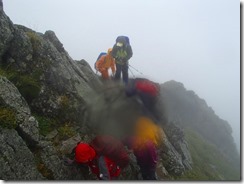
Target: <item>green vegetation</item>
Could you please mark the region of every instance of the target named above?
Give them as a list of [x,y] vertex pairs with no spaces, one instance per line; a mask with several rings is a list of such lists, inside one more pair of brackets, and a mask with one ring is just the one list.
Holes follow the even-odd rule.
[[37,168],[38,170],[42,175],[43,176],[48,179],[51,180],[53,180],[54,177],[53,176],[52,171],[45,166],[45,164],[44,164],[41,162],[37,164]]
[[72,128],[71,123],[65,123],[64,125],[58,128],[58,133],[60,137],[60,139],[66,139],[71,137],[75,135],[76,133],[74,129]]
[[33,74],[32,75],[24,74],[10,70],[5,70],[1,68],[0,69],[0,75],[7,77],[18,89],[21,94],[26,100],[29,103],[40,94],[41,86],[39,82],[39,78],[41,74],[41,72],[33,72]]
[[14,72],[9,74],[8,74],[7,78],[12,82],[13,82],[18,89],[21,94],[29,103],[35,98],[38,96],[41,89],[41,87],[38,81],[34,78],[28,75],[21,75],[16,72]]
[[52,171],[46,167],[42,160],[41,156],[40,149],[34,148],[36,149],[33,149],[31,150],[35,157],[34,156],[35,160],[36,166],[38,170],[42,175],[43,176],[48,179],[51,180],[55,179],[54,178]]
[[52,131],[55,129],[59,130],[58,131],[58,140],[63,140],[71,137],[75,135],[76,135],[76,133],[72,126],[72,123],[65,123],[60,125],[60,121],[59,123],[58,120],[53,119],[46,117],[35,114],[34,115],[36,119],[39,123],[39,130],[41,135],[46,136]]
[[26,33],[30,40],[32,45],[33,51],[35,53],[37,51],[41,44],[40,38],[37,36],[37,33],[29,31],[30,32],[26,32]]
[[0,76],[6,76],[7,75],[5,70],[4,70],[0,68]]
[[239,171],[232,167],[232,165],[215,146],[205,141],[197,134],[190,130],[187,130],[185,133],[187,142],[189,146],[189,150],[192,156],[193,162],[193,168],[192,170],[187,172],[182,176],[176,179],[183,180],[196,180],[200,181],[205,180],[240,180],[240,171]]
[[73,136],[76,135],[76,132],[74,128],[73,127],[73,123],[69,122],[70,121],[63,122],[61,118],[60,117],[56,118],[55,119],[40,115],[36,114],[34,114],[34,116],[39,123],[39,131],[41,135],[46,136],[51,132],[56,129],[58,132],[58,136],[56,141],[64,140]]
[[4,107],[0,107],[0,126],[4,128],[13,129],[17,127],[17,120],[15,111],[9,108]]
[[45,136],[53,130],[54,130],[56,125],[56,121],[53,119],[51,119],[47,117],[36,115],[34,115],[39,124],[39,128],[40,132],[41,135]]
[[66,95],[60,95],[58,98],[59,110],[58,114],[59,114],[58,116],[62,123],[62,124],[66,122],[75,121],[77,117],[79,112],[77,112],[77,107],[74,106],[76,105],[74,101],[70,101],[73,99]]
[[[40,36],[36,33],[31,31],[29,31],[25,33],[29,38],[31,42],[33,49],[33,54],[31,53],[35,59],[33,59],[27,63],[25,63],[28,67],[28,69],[24,68],[19,68],[16,64],[21,61],[16,62],[11,62],[7,59],[12,58],[13,60],[12,56],[7,53],[2,63],[0,63],[0,75],[4,76],[14,84],[18,89],[21,94],[26,100],[29,104],[39,95],[41,88],[40,77],[44,72],[46,69],[50,64],[50,60],[41,58],[42,57],[34,57],[37,56],[37,51],[41,50],[41,40]],[[16,58],[16,61],[19,59],[14,57],[14,61]],[[28,61],[24,61],[22,62],[26,62]]]
[[61,106],[64,110],[67,110],[69,106],[69,98],[65,95],[63,95],[59,97],[59,102]]

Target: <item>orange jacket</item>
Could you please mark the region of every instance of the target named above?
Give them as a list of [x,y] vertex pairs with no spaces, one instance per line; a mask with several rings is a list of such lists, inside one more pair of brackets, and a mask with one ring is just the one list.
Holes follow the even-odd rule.
[[111,55],[111,51],[109,50],[108,54],[102,56],[96,63],[96,67],[98,70],[99,71],[108,70],[111,66],[112,73],[115,73],[115,61],[113,57]]

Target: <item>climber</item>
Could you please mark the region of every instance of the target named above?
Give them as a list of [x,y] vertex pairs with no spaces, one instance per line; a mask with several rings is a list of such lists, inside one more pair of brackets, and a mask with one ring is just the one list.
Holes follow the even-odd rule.
[[157,179],[156,174],[157,156],[158,158],[157,152],[157,148],[160,143],[162,139],[160,129],[152,120],[146,117],[140,117],[137,122],[135,126],[135,132],[134,136],[132,136],[125,138],[123,142],[128,148],[128,149],[132,149],[137,160],[137,164],[139,165],[142,176],[144,180],[155,180]]
[[75,155],[73,160],[68,160],[70,159],[65,160],[66,164],[72,164],[76,163],[77,164],[86,165],[90,168],[91,172],[95,174],[98,178],[100,180],[111,180],[115,179],[120,175],[121,171],[121,169],[125,168],[128,164],[129,162],[129,158],[127,153],[122,142],[111,136],[105,135],[100,135],[102,136],[97,136],[92,140],[90,144],[80,142],[77,145],[74,149],[74,151]]
[[115,61],[111,54],[112,50],[113,49],[109,48],[107,54],[103,55],[99,58],[98,59],[95,64],[95,66],[96,70],[100,72],[102,76],[103,79],[109,79],[109,68],[111,68],[112,72],[112,76],[114,76],[115,72]]
[[136,78],[134,79],[130,79],[126,88],[125,92],[128,97],[130,97],[136,95],[139,97],[143,104],[145,108],[143,109],[145,114],[149,115],[155,122],[158,122],[160,119],[160,114],[161,114],[156,107],[157,101],[159,100],[160,88],[159,84],[156,83],[144,78]]
[[115,79],[118,80],[121,78],[121,71],[122,73],[123,77],[123,81],[126,85],[128,82],[128,62],[130,58],[131,58],[133,54],[132,49],[130,45],[129,38],[126,36],[118,36],[112,50],[112,55],[114,59],[115,57],[116,68]]

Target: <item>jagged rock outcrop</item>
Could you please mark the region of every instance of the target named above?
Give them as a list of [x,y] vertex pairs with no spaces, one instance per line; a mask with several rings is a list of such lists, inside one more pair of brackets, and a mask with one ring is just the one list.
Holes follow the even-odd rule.
[[[14,27],[10,19],[5,14],[3,11],[2,6],[0,9],[0,17],[1,15],[0,28],[1,26],[0,34],[1,32],[0,37],[1,42],[0,45],[0,61],[2,61],[2,57],[5,52],[7,49],[11,40],[13,39],[14,35],[13,36]],[[2,5],[2,2],[1,3]]]
[[31,152],[28,148],[26,144],[23,140],[14,129],[5,129],[0,127],[0,162],[1,166],[0,175],[1,180],[42,180],[47,178],[43,177],[37,169],[35,161],[35,158]]
[[[180,154],[182,162],[184,166],[187,170],[191,170],[192,168],[193,163],[191,155],[188,148],[188,144],[185,139],[184,132],[182,129],[177,126],[175,122],[170,122],[164,126],[165,134],[166,132],[169,141],[177,151]],[[171,164],[171,168],[173,165],[175,164]]]
[[37,151],[36,156],[40,158],[41,161],[40,166],[41,164],[43,168],[42,172],[44,176],[48,179],[55,180],[83,180],[85,179],[82,172],[78,172],[75,167],[71,169],[70,167],[64,165],[62,158],[63,157],[60,158],[56,148],[53,146],[51,142],[47,141],[40,141],[38,146],[39,148]]
[[177,175],[179,176],[184,173],[185,169],[185,168],[182,162],[182,158],[181,156],[172,145],[168,140],[169,139],[164,139],[163,146],[160,148],[159,153],[161,155],[161,159],[165,168],[167,171],[169,173],[173,175]]
[[84,73],[87,78],[86,79],[88,82],[89,80],[89,85],[94,89],[100,89],[101,86],[99,85],[98,87],[97,83],[98,85],[98,79],[97,75],[94,75],[94,72],[93,72],[91,67],[90,66],[86,61],[82,59],[83,60],[77,61],[76,62],[76,63],[81,71]]
[[0,0],[0,9],[3,10],[3,4],[2,0]]
[[86,111],[85,107],[95,93],[94,92],[93,87],[101,85],[101,83],[94,73],[85,66],[85,61],[74,62],[72,59],[64,49],[62,43],[57,38],[54,32],[47,30],[45,34],[37,33],[30,29],[19,25],[13,25],[3,11],[0,18],[1,29],[0,62],[2,68],[6,70],[12,82],[16,85],[31,107],[33,111],[44,114],[50,117],[56,117],[64,109],[74,113],[72,115],[64,114],[63,120],[72,119],[79,122],[85,120],[85,115]]
[[184,84],[174,81],[169,81],[161,85],[161,88],[164,92],[162,96],[166,109],[167,114],[169,121],[176,122],[178,126],[185,129],[190,128],[194,130],[210,143],[216,145],[221,152],[227,157],[230,162],[238,167],[240,162],[240,158],[232,136],[232,130],[228,122],[221,119],[217,116],[211,107],[209,107],[205,101],[197,96],[193,91],[187,91],[183,85]]
[[44,35],[47,40],[49,40],[53,45],[60,53],[65,52],[65,50],[62,43],[60,42],[54,32],[49,30],[50,31],[46,31],[45,35]]
[[[18,90],[9,80],[4,77],[0,77],[0,87],[1,85],[0,92],[0,106],[4,112],[4,109],[6,113],[1,115],[6,116],[9,109],[13,110],[15,112],[16,118],[16,125],[12,125],[19,130],[19,134],[23,134],[21,135],[26,139],[28,139],[28,143],[34,145],[32,144],[36,144],[39,140],[39,136],[38,123],[35,119],[31,114],[29,107],[25,100],[21,95]],[[7,121],[3,119],[1,123],[6,125]]]
[[[82,67],[77,65],[68,55],[55,35],[53,31],[47,31],[45,34],[37,33],[23,26],[13,24],[3,11],[1,11],[0,18],[0,27],[1,33],[0,40],[0,81],[1,85],[0,94],[1,125],[3,128],[1,135],[3,137],[2,144],[7,148],[1,149],[4,163],[10,167],[4,167],[0,177],[5,180],[30,179],[84,179],[83,175],[78,173],[72,175],[72,170],[64,166],[61,157],[51,141],[40,136],[39,131],[38,123],[30,111],[53,117],[57,117],[64,120],[76,121],[82,128],[82,124],[85,119],[85,109],[91,95],[96,92],[91,87],[95,85],[99,86],[100,82],[91,71],[88,76],[82,72]],[[27,167],[23,168],[28,163],[28,159],[22,159],[14,160],[15,155],[8,151],[7,142],[12,138],[23,142],[27,145],[16,144],[15,152],[18,152],[19,146],[21,157],[25,155],[32,160]],[[2,132],[6,131],[10,128],[16,134],[11,137],[12,132],[8,137]],[[21,171],[14,170],[15,165],[21,165],[15,168]],[[94,82],[92,84],[88,83],[90,79]],[[21,149],[29,151],[26,153],[21,151]],[[17,153],[16,158],[20,158]],[[2,75],[7,76],[7,78],[1,76]],[[37,158],[37,162],[33,161]]]

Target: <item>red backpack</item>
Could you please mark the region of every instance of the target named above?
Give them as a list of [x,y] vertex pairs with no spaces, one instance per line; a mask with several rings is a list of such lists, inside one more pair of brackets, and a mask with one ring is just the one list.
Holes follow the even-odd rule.
[[140,91],[144,93],[146,93],[152,96],[157,96],[159,93],[159,86],[153,82],[149,80],[145,80],[147,79],[143,80],[137,80],[135,83],[135,88],[139,91]]
[[111,136],[107,135],[99,135],[101,136],[96,136],[95,138],[90,144],[96,152],[100,157],[102,155],[107,157],[113,161],[119,166],[122,168],[126,167],[128,165],[129,161],[129,157],[122,142]]

